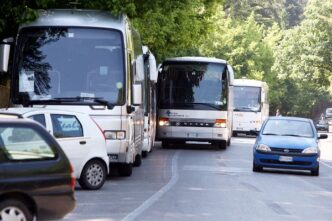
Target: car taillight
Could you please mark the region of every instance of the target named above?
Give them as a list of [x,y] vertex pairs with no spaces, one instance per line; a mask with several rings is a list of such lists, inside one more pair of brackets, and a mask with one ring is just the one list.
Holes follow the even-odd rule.
[[95,120],[91,117],[90,117],[92,120],[96,125],[98,127],[104,138],[106,141],[106,137],[103,130],[102,129]]
[[160,118],[159,121],[159,126],[169,126],[170,125],[169,118]]
[[222,128],[226,128],[226,121],[227,123],[226,119],[216,119],[215,122],[214,127]]
[[73,191],[74,191],[76,182],[76,177],[75,179],[73,167],[70,163],[70,175],[71,173],[70,186]]

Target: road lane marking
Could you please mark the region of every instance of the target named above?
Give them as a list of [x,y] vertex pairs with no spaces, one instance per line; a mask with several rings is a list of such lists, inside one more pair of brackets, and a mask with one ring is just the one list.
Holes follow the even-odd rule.
[[172,173],[170,181],[158,191],[145,201],[138,207],[121,220],[122,221],[132,221],[136,220],[138,216],[140,216],[143,212],[149,208],[156,202],[166,193],[176,184],[179,178],[178,169],[178,159],[180,152],[181,151],[176,151],[172,159]]
[[329,164],[323,161],[320,161],[321,163],[330,168],[332,168],[332,165]]
[[227,173],[252,173],[252,171],[248,168],[230,167],[224,167],[206,166],[188,165],[187,165],[183,167],[184,172],[185,171],[189,171],[204,172],[209,172],[216,173],[214,172]]

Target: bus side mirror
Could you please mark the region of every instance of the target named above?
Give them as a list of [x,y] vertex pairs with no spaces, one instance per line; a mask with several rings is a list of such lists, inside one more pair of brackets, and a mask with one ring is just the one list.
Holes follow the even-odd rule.
[[229,85],[232,86],[234,85],[234,71],[231,65],[227,65],[227,68],[229,72]]
[[139,55],[136,60],[136,80],[139,81],[143,81],[144,79],[144,62],[143,55]]
[[150,80],[155,83],[157,82],[158,74],[156,62],[156,60],[153,54],[151,53],[150,52],[149,59],[149,70]]
[[134,84],[133,87],[133,105],[141,105],[142,103],[142,85],[140,84]]
[[8,39],[4,39],[2,43],[0,45],[0,72],[7,72],[8,70],[8,66],[10,54],[10,50],[11,46],[10,44],[13,42],[13,38],[6,38]]

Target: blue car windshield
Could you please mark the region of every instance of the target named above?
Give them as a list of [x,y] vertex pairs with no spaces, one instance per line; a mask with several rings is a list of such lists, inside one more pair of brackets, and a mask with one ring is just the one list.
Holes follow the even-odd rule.
[[282,119],[271,119],[266,122],[266,123],[263,129],[262,134],[265,135],[272,135],[285,136],[306,137],[310,138],[314,137],[314,131],[310,122],[296,120]]

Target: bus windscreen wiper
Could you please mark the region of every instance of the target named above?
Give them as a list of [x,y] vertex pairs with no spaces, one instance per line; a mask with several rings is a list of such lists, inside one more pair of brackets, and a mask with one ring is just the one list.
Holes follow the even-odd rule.
[[221,110],[221,107],[219,105],[208,103],[191,103],[194,105],[202,105],[210,107],[214,109]]
[[69,103],[73,103],[78,102],[83,103],[88,101],[89,102],[93,102],[101,104],[107,106],[108,109],[113,109],[114,107],[115,106],[102,98],[98,97],[82,97],[78,96],[76,97],[59,97],[50,99],[40,100],[33,100],[29,102],[32,104],[43,104],[47,103],[48,104],[58,104]]
[[253,110],[253,108],[245,107],[237,107],[233,109],[235,110],[233,111],[247,111],[256,112],[259,110]]

